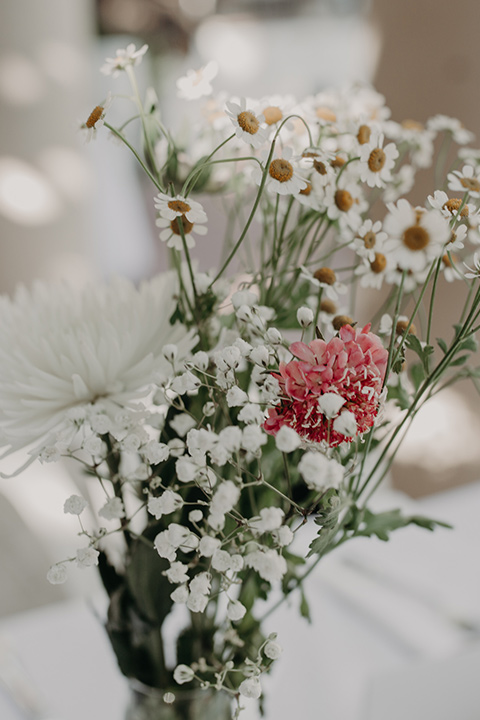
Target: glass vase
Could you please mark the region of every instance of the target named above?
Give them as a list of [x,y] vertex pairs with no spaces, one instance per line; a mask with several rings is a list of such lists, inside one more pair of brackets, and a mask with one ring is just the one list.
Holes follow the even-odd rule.
[[[147,686],[135,680],[130,680],[130,700],[123,720],[232,720],[231,699],[227,693],[208,688],[185,689],[178,686],[168,690],[162,690]],[[170,703],[173,694],[175,699]]]

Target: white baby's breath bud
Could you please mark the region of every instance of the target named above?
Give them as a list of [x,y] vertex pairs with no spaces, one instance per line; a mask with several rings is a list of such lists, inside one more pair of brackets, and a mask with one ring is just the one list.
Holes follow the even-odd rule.
[[201,522],[203,518],[203,514],[201,510],[195,509],[191,511],[190,511],[188,515],[189,521],[193,523],[197,523]]
[[103,454],[105,447],[105,445],[101,439],[98,436],[92,435],[83,442],[83,448],[85,451],[93,456],[99,456]]
[[189,592],[188,588],[186,584],[177,587],[170,595],[170,597],[174,603],[183,604],[187,602],[189,596]]
[[236,314],[237,319],[242,322],[248,323],[252,322],[254,316],[251,309],[248,305],[243,305],[237,309]]
[[107,520],[121,519],[121,518],[125,517],[125,512],[121,498],[117,497],[113,497],[108,500],[102,508],[98,511],[98,515],[102,517]]
[[281,645],[273,640],[269,640],[264,647],[263,651],[265,656],[272,660],[276,660],[282,655],[283,649]]
[[169,704],[173,704],[175,701],[176,697],[174,693],[170,692],[166,692],[165,694],[164,692],[163,699],[164,703]]
[[191,429],[195,427],[197,423],[196,419],[187,413],[179,413],[169,422],[170,426],[180,437],[184,437]]
[[347,437],[355,436],[357,432],[357,425],[356,421],[355,416],[351,411],[345,410],[333,421],[333,427],[335,431]]
[[93,566],[98,565],[98,561],[99,553],[96,549],[89,547],[80,548],[77,550],[76,557],[77,567],[81,568],[85,568]]
[[198,593],[193,593],[191,592],[187,600],[186,605],[191,612],[200,613],[204,612],[207,606],[208,602],[209,596]]
[[239,692],[243,697],[257,699],[261,697],[262,691],[260,680],[256,677],[249,677],[242,681],[239,687]]
[[232,555],[231,556],[231,570],[235,572],[240,572],[244,567],[244,561],[243,557],[239,554],[234,554]]
[[195,593],[207,595],[210,593],[212,576],[209,572],[200,572],[191,580],[190,585],[190,589],[191,593]]
[[275,507],[269,507],[260,509],[260,518],[254,519],[250,522],[251,528],[260,533],[276,530],[281,527],[284,517],[284,512],[281,508]]
[[235,385],[228,390],[226,396],[227,405],[230,407],[236,407],[244,405],[249,401],[248,394],[239,387]]
[[297,320],[301,327],[306,328],[310,326],[313,323],[314,317],[313,311],[307,307],[302,307],[297,310]]
[[218,539],[207,535],[202,537],[199,543],[199,552],[200,556],[211,557],[219,549],[221,545],[221,541]]
[[168,442],[168,447],[172,456],[179,458],[184,454],[185,450],[185,443],[179,438],[174,438]]
[[239,450],[241,446],[242,436],[242,430],[236,425],[231,425],[220,431],[218,438],[218,443],[224,447],[230,454]]
[[343,477],[343,468],[335,459],[330,459],[318,452],[312,451],[308,451],[302,457],[297,468],[305,481],[308,488],[315,490],[321,490],[327,487],[338,487]]
[[294,540],[294,535],[291,529],[288,526],[284,525],[272,532],[272,536],[276,543],[281,547],[285,547],[289,545]]
[[215,406],[213,402],[208,402],[206,403],[205,403],[202,409],[202,411],[205,417],[211,417],[215,412]]
[[151,464],[154,465],[158,464],[167,460],[170,454],[170,449],[166,444],[162,443],[152,440],[146,445],[142,448],[141,453],[146,460]]
[[183,664],[179,664],[175,669],[173,675],[175,682],[180,685],[190,682],[194,677],[194,671],[188,666]]
[[236,600],[230,600],[227,607],[227,616],[230,620],[234,622],[239,621],[245,616],[246,612],[246,607],[240,602]]
[[184,502],[182,497],[177,493],[167,488],[159,497],[149,497],[147,506],[148,510],[156,519],[160,519],[164,515],[170,514],[183,506]]
[[48,582],[54,585],[58,584],[62,584],[66,581],[67,577],[67,571],[65,563],[59,563],[52,566],[49,570],[47,574],[47,578]]
[[198,378],[189,371],[188,371],[178,376],[172,381],[170,388],[179,395],[181,395],[192,392],[198,389],[201,384],[200,378]]
[[240,411],[238,417],[239,420],[249,425],[253,424],[258,425],[263,424],[265,417],[265,413],[259,406],[252,403],[248,403]]
[[178,561],[171,562],[170,568],[166,571],[164,573],[170,583],[175,584],[183,584],[189,581],[188,570],[188,566]]
[[257,425],[248,425],[243,429],[242,436],[242,447],[246,450],[254,453],[258,451],[262,445],[266,444],[268,439],[262,429]]
[[216,352],[214,356],[215,363],[220,371],[225,372],[229,370],[233,370],[237,368],[242,358],[241,352],[239,348],[235,346],[228,346]]
[[187,483],[194,481],[198,473],[198,466],[192,461],[186,457],[180,457],[176,462],[176,467],[177,477],[180,482]]
[[339,395],[335,393],[331,392],[327,392],[320,396],[318,401],[318,405],[322,413],[329,419],[333,418],[337,416],[341,408],[344,404],[347,401]]
[[275,438],[275,441],[277,449],[285,453],[290,453],[297,449],[301,444],[301,439],[293,428],[286,425],[283,425],[279,430]]
[[63,507],[64,513],[69,514],[80,515],[83,511],[88,505],[87,501],[83,497],[76,495],[71,495],[65,502]]
[[168,344],[163,347],[162,352],[165,358],[168,362],[173,363],[176,358],[178,353],[178,349],[176,345],[172,344]]
[[220,572],[225,572],[229,570],[231,566],[231,561],[230,554],[226,551],[219,549],[215,551],[212,557],[212,568]]
[[201,295],[206,293],[208,289],[212,282],[212,278],[206,273],[196,273],[195,276],[195,286],[197,293]]

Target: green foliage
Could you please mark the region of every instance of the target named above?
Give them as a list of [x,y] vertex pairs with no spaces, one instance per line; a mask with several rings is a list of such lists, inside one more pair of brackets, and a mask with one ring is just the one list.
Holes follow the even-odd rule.
[[379,513],[374,513],[367,508],[360,508],[355,507],[351,509],[352,515],[350,526],[353,530],[353,537],[370,537],[375,536],[384,541],[387,541],[391,532],[397,529],[405,527],[409,525],[415,525],[432,531],[438,526],[448,528],[452,527],[446,523],[418,515],[405,516],[400,509],[391,510]]

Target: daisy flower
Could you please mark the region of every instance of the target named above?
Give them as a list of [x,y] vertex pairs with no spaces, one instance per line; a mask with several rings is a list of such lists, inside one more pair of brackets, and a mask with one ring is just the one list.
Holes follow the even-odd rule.
[[355,181],[348,182],[348,176],[342,186],[332,185],[327,186],[325,203],[327,208],[327,215],[330,220],[338,220],[340,228],[343,232],[352,230],[356,231],[361,226],[361,212],[364,210],[365,204],[361,195],[361,189]]
[[325,151],[320,148],[309,147],[304,150],[299,162],[301,168],[305,168],[313,171],[311,178],[315,187],[324,187],[333,182],[336,176],[335,171],[331,164],[335,157],[334,153]]
[[[428,196],[428,201],[432,208],[439,210],[445,218],[449,219],[453,217],[457,218],[459,209],[462,205],[462,199],[458,198],[449,198],[445,192],[440,190],[436,190],[433,196]],[[473,213],[475,209],[473,205],[464,204],[460,212],[459,218],[465,218],[469,216],[471,210]]]
[[162,354],[163,345],[174,343],[177,347],[177,356],[185,357],[196,343],[195,334],[180,324],[171,325],[169,319],[176,308],[177,274],[169,272],[159,275],[136,288],[129,280],[116,278],[109,284],[98,283],[77,291],[65,283],[52,284],[38,281],[30,290],[20,286],[12,299],[5,296],[0,298],[0,359],[2,370],[0,381],[0,427],[1,445],[14,451],[42,439],[60,425],[71,408],[97,402],[107,402],[123,407],[147,394],[158,371],[167,374],[172,370]]
[[346,294],[347,287],[342,283],[337,280],[335,272],[330,268],[326,267],[322,267],[318,269],[313,273],[303,266],[300,267],[301,272],[300,277],[306,280],[319,290],[322,290],[322,297],[334,302],[338,300],[338,294]]
[[442,263],[441,268],[443,272],[444,277],[447,282],[452,282],[456,280],[460,279],[461,275],[456,269],[458,259],[456,256],[449,252],[449,254],[445,253],[442,257]]
[[85,135],[86,142],[89,142],[96,137],[97,130],[103,126],[106,113],[112,102],[112,94],[109,92],[103,105],[96,106],[92,111],[86,121],[80,126]]
[[176,81],[177,90],[177,94],[179,98],[187,100],[195,100],[205,96],[209,96],[212,92],[212,87],[211,82],[216,76],[218,72],[218,65],[215,61],[211,61],[198,70],[189,69],[186,74]]
[[473,197],[480,197],[480,173],[476,171],[474,167],[470,165],[464,165],[461,171],[454,171],[447,176],[448,184],[448,188],[453,191],[468,192]]
[[116,77],[129,66],[135,66],[141,63],[143,57],[148,49],[148,45],[144,44],[138,51],[134,43],[128,45],[126,49],[117,49],[117,55],[113,58],[106,58],[106,62],[100,69],[103,74]]
[[247,109],[246,99],[242,97],[240,104],[233,102],[226,102],[226,114],[230,119],[235,129],[236,136],[240,139],[256,148],[260,147],[268,138],[266,130],[260,126],[265,120],[264,116],[255,114],[252,110]]
[[159,235],[160,240],[167,243],[167,247],[183,250],[182,229],[186,245],[190,249],[196,246],[195,239],[193,233],[202,236],[207,233],[207,229],[203,224],[199,224],[199,221],[195,222],[189,221],[184,213],[179,213],[171,220],[164,216],[162,216],[156,220],[156,226],[162,229]]
[[368,184],[369,187],[384,187],[385,183],[391,181],[391,171],[394,167],[396,158],[400,155],[394,143],[390,143],[383,148],[384,136],[374,134],[368,143],[363,144],[360,149],[360,164],[359,169],[360,179]]
[[465,277],[469,279],[476,279],[480,278],[480,255],[477,253],[475,253],[473,259],[473,268],[468,265],[464,263],[465,266],[469,272],[465,273]]
[[191,223],[204,223],[208,220],[206,214],[201,204],[197,202],[179,195],[172,197],[163,193],[159,193],[154,199],[155,208],[159,211],[160,216],[170,221],[182,215]]
[[463,145],[471,142],[474,138],[474,134],[466,129],[458,119],[449,117],[444,115],[439,114],[429,119],[427,123],[427,129],[437,132],[445,131],[450,133],[454,141],[458,144]]
[[406,199],[400,199],[396,205],[388,204],[389,213],[384,222],[384,228],[391,239],[395,241],[391,251],[393,259],[402,270],[409,270],[417,272],[424,270],[433,260],[443,254],[443,248],[450,238],[450,229],[449,224],[439,211],[420,208],[413,208]]
[[[288,147],[284,149],[281,156],[276,156],[269,164],[267,171],[265,186],[269,191],[277,193],[281,195],[296,195],[308,188],[308,184],[306,180],[298,175],[295,167],[292,161],[293,149]],[[259,167],[255,167],[253,171],[254,181],[260,185],[262,178],[262,173]],[[263,161],[267,159],[264,154]]]
[[377,250],[374,254],[373,259],[364,258],[361,264],[355,269],[355,275],[360,276],[360,285],[363,287],[371,287],[376,289],[380,289],[384,280],[393,268],[393,262],[388,253],[383,253]]
[[373,223],[372,219],[367,219],[358,230],[354,239],[351,245],[352,249],[361,257],[366,259],[370,262],[373,262],[375,258],[375,253],[382,249],[382,247],[387,238],[387,234],[382,231],[382,224],[380,220]]

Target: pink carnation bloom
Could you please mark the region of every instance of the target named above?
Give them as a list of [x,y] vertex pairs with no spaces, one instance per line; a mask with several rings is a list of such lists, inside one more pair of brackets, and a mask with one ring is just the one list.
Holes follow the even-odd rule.
[[291,427],[304,439],[315,442],[325,441],[332,447],[346,441],[351,442],[354,437],[347,437],[334,429],[332,419],[323,414],[319,406],[319,398],[325,393],[336,393],[345,400],[340,412],[347,410],[354,414],[357,425],[357,435],[366,432],[373,424],[378,411],[378,403],[386,371],[388,353],[377,336],[369,331],[371,324],[358,331],[348,325],[343,326],[336,337],[327,342],[317,339],[308,344],[296,342],[290,346],[290,350],[297,359],[279,365],[279,374],[275,374],[285,395],[278,406],[269,410],[264,426],[266,432],[274,436],[284,424]]

